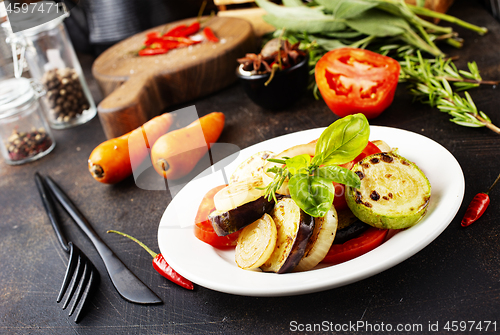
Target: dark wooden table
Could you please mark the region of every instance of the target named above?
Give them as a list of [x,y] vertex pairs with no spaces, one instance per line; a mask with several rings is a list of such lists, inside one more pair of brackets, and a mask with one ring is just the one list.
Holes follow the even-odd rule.
[[[157,230],[160,219],[171,198],[169,192],[145,190],[137,187],[132,177],[112,187],[94,181],[87,169],[87,158],[94,147],[105,139],[98,118],[76,128],[54,131],[57,145],[53,152],[38,161],[21,166],[9,166],[0,161],[0,334],[140,334],[215,333],[286,333],[294,330],[293,323],[308,324],[327,322],[342,325],[361,321],[376,325],[387,324],[422,325],[422,333],[428,333],[429,325],[438,323],[440,333],[448,333],[443,328],[447,322],[458,321],[492,321],[500,332],[500,187],[491,192],[492,203],[480,221],[466,229],[460,228],[460,221],[469,202],[476,193],[484,191],[500,172],[500,136],[485,128],[476,129],[460,127],[448,121],[448,115],[418,103],[413,104],[404,87],[399,86],[393,105],[370,124],[401,128],[424,135],[440,143],[452,153],[461,165],[466,179],[466,190],[463,204],[455,218],[444,232],[422,251],[398,265],[370,278],[342,287],[314,294],[275,298],[262,298],[228,295],[197,286],[193,292],[181,289],[157,274],[152,268],[150,256],[135,244],[118,236],[106,234],[108,228],[130,233],[158,251]],[[51,175],[67,192],[89,219],[97,232],[134,273],[162,298],[164,305],[142,306],[129,303],[120,298],[106,274],[104,266],[90,242],[66,215],[62,215],[65,232],[94,262],[101,274],[101,283],[82,322],[76,325],[55,301],[67,262],[67,257],[58,244],[36,191],[33,175],[35,171]],[[217,93],[185,105],[195,105],[200,116],[218,110],[226,114],[226,127],[219,141],[244,148],[266,139],[301,130],[326,126],[337,119],[322,101],[315,101],[309,94],[287,111],[273,112],[261,109],[250,101],[237,84]],[[457,63],[463,69],[467,61],[476,60],[484,79],[500,79],[500,25],[477,3],[470,1],[457,1],[449,12],[473,23],[486,26],[491,31],[484,36],[456,28],[465,39],[465,47],[460,51],[450,50],[450,55],[461,55]],[[477,105],[500,126],[500,100],[498,88],[490,86],[470,91]],[[87,78],[97,101],[102,98],[88,72]],[[92,59],[81,56],[82,65],[89,72]],[[348,328],[344,333],[362,333]]]

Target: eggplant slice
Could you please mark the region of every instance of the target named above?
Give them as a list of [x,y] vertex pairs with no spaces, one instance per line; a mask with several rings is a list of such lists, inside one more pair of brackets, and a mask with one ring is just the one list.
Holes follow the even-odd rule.
[[283,198],[277,202],[271,214],[271,216],[276,225],[277,231],[277,240],[275,249],[270,257],[261,267],[262,271],[270,272],[283,273],[292,271],[301,260],[305,252],[306,247],[314,229],[315,222],[314,218],[302,211],[292,199],[288,198]]
[[214,230],[218,236],[225,236],[235,232],[247,226],[262,217],[265,213],[270,214],[274,207],[274,200],[268,201],[265,197],[261,197],[253,201],[249,202],[228,211],[214,211],[208,216]]
[[305,253],[299,263],[295,268],[294,271],[305,271],[313,268],[322,261],[327,254],[336,236],[338,220],[338,216],[333,204],[324,217],[320,217],[314,218],[315,224],[313,232],[305,249]]

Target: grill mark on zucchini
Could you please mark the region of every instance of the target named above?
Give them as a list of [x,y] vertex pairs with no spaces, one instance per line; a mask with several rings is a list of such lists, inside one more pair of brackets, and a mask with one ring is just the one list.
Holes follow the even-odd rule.
[[357,163],[352,169],[358,176],[362,176],[360,190],[349,187],[346,191],[346,198],[349,206],[355,215],[363,221],[378,228],[388,229],[397,229],[410,227],[420,220],[427,208],[430,198],[431,187],[429,181],[416,165],[410,161],[396,154],[383,152],[369,156]]
[[393,158],[388,154],[386,153],[382,153],[381,155],[381,159],[385,162],[387,163],[391,163],[393,162]]

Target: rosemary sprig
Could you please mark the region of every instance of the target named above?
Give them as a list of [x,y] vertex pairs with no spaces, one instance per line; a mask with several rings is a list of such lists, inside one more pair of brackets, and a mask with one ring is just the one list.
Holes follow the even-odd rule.
[[490,81],[482,81],[476,62],[468,63],[469,72],[462,70],[458,70],[451,59],[444,59],[440,56],[433,59],[424,59],[418,50],[416,56],[406,55],[404,61],[400,62],[401,68],[400,82],[407,82],[410,93],[419,101],[437,108],[441,111],[449,114],[453,117],[449,120],[461,126],[474,127],[487,127],[500,135],[500,128],[492,124],[491,120],[484,112],[476,110],[477,108],[468,92],[464,92],[464,97],[453,91],[452,86],[456,87],[456,91],[461,91],[476,87],[482,84],[498,84],[498,82]]
[[[287,178],[291,178],[291,175],[286,167],[279,167],[275,166],[269,169],[265,172],[270,172],[275,174],[273,181],[265,187],[264,197],[269,201],[273,200],[277,203],[276,193],[281,187]],[[284,164],[285,161],[273,159],[268,159],[268,161],[277,163]]]

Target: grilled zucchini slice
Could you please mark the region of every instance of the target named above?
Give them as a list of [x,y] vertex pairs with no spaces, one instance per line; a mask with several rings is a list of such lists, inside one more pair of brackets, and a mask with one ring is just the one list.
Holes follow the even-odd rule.
[[352,170],[361,178],[361,185],[359,189],[348,187],[346,193],[346,201],[352,212],[362,221],[375,227],[383,229],[401,229],[410,227],[417,223],[425,213],[431,196],[431,185],[424,173],[413,163],[398,154],[383,152],[366,157],[353,166]]

